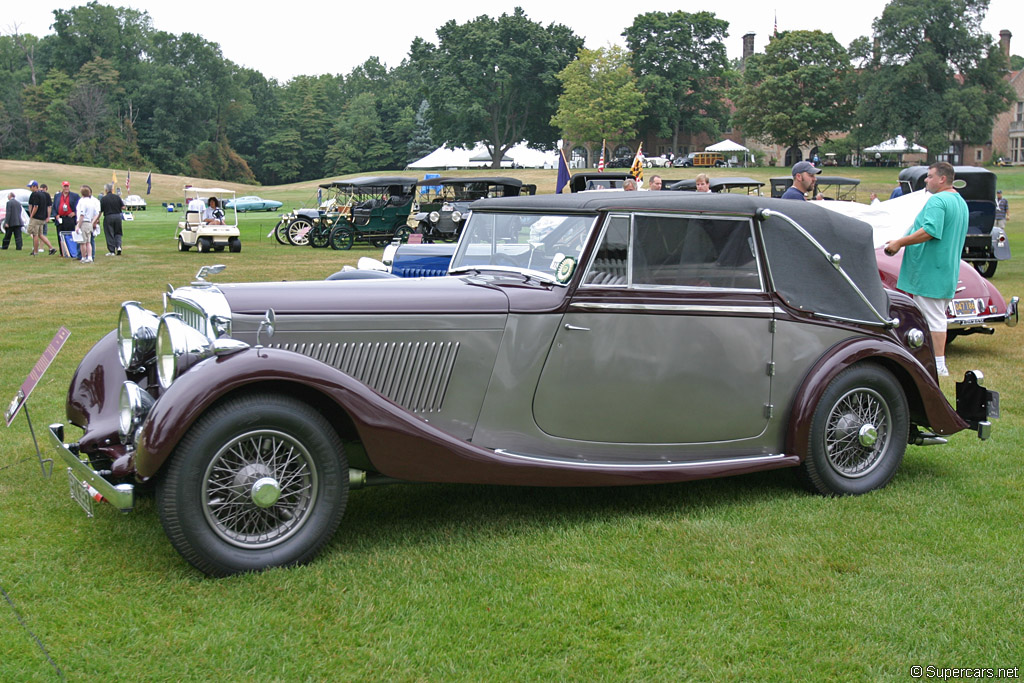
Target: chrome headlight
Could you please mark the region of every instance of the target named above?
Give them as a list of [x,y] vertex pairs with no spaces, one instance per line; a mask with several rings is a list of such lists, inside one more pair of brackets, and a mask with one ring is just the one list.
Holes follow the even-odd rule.
[[138,427],[142,424],[156,400],[134,382],[127,381],[122,384],[119,405],[119,433],[122,443],[128,443],[133,440]]
[[123,304],[120,312],[117,333],[118,354],[123,367],[127,370],[140,367],[150,360],[154,348],[159,320],[156,314],[142,307],[139,302],[131,301]]
[[451,213],[451,218],[454,223],[458,223],[462,221],[462,213],[456,210]]
[[175,314],[166,314],[160,318],[156,343],[157,375],[161,387],[166,390],[175,379],[193,365],[214,354],[214,343],[205,335],[184,322]]
[[440,213],[437,211],[433,211],[429,213],[428,218],[431,223],[437,223],[440,218]]

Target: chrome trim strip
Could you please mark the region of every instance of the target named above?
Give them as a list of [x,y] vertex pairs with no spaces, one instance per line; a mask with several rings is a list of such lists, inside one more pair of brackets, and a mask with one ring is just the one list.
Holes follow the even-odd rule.
[[679,461],[656,463],[644,462],[640,463],[600,462],[581,460],[573,460],[562,458],[546,458],[539,456],[517,453],[501,449],[494,449],[495,454],[529,461],[557,465],[568,465],[580,467],[600,469],[624,469],[647,470],[689,468],[735,464],[739,463],[748,464],[770,463],[786,459],[788,455],[778,454],[695,461]]
[[55,422],[48,429],[52,445],[61,459],[79,479],[86,482],[91,486],[108,502],[116,508],[124,512],[132,510],[134,506],[134,494],[133,485],[127,484],[113,485],[98,474],[87,464],[74,455],[62,441],[63,425]]
[[690,304],[647,304],[572,302],[569,307],[596,310],[627,310],[650,311],[695,312],[727,313],[755,313],[780,315],[785,312],[778,307],[770,304],[761,306],[737,306]]

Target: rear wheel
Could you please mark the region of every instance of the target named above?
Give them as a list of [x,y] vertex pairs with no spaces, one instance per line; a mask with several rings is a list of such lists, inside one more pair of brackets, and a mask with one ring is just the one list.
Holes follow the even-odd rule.
[[239,396],[215,406],[195,422],[176,447],[157,490],[157,504],[161,522],[173,546],[189,562],[208,575],[222,576],[308,562],[314,557],[335,532],[346,507],[348,492],[347,464],[342,443],[328,421],[308,405],[293,398],[272,394]]
[[993,277],[997,269],[998,261],[994,260],[989,261],[977,261],[973,262],[974,268],[985,278],[989,278]]
[[285,220],[281,219],[275,228],[274,233],[275,238],[280,244],[285,245],[291,244],[287,237],[287,231],[288,225]]
[[311,222],[304,218],[297,218],[287,225],[286,232],[286,238],[289,243],[295,246],[306,246],[309,242],[309,233],[313,227]]
[[209,253],[212,251],[213,245],[212,239],[208,237],[200,237],[197,241],[197,251],[201,253]]
[[802,478],[811,490],[830,496],[861,494],[882,487],[890,481],[901,463],[908,442],[909,420],[907,402],[902,387],[889,371],[869,363],[861,363],[850,367],[833,379],[822,396],[812,418],[809,448],[801,467]]
[[241,252],[242,247],[241,242],[239,237],[230,237],[229,240],[228,246],[231,253],[237,253]]

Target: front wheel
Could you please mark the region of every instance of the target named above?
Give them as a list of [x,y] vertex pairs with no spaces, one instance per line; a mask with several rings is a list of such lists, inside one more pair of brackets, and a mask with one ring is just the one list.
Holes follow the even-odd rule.
[[342,443],[328,421],[308,405],[292,397],[270,394],[255,394],[231,398],[213,407],[190,428],[171,456],[157,490],[157,503],[161,522],[173,546],[189,563],[208,575],[221,576],[305,563],[313,559],[337,528],[346,507],[348,492],[348,471]]
[[332,249],[337,250],[350,250],[354,241],[354,231],[348,226],[339,225],[332,229],[329,236],[329,242]]
[[275,238],[280,244],[285,245],[291,244],[287,237],[287,230],[288,226],[285,220],[281,219],[275,228],[274,233]]
[[213,240],[209,237],[200,237],[197,241],[197,251],[201,253],[210,253],[213,248]]
[[993,277],[997,269],[998,261],[994,259],[990,261],[977,261],[973,262],[974,267],[982,277],[987,278]]
[[830,496],[861,494],[882,487],[890,481],[901,463],[908,442],[909,422],[907,401],[901,386],[892,374],[883,368],[869,363],[861,363],[844,370],[828,385],[815,410],[811,424],[809,449],[800,469],[805,484],[813,491]]
[[241,242],[239,237],[230,237],[228,243],[229,251],[232,253],[240,253],[242,248]]
[[186,252],[190,249],[189,245],[185,244],[181,236],[179,236],[177,240],[177,247],[179,252]]
[[409,237],[413,231],[408,225],[403,223],[397,226],[393,234],[392,240],[399,240],[403,243],[407,242]]

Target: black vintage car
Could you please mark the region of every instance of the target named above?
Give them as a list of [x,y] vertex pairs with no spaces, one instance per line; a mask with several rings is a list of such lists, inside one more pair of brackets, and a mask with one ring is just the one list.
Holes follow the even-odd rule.
[[[760,195],[760,189],[766,183],[747,177],[723,177],[709,179],[709,188],[712,193],[740,193]],[[678,191],[696,191],[696,182],[693,178],[665,184],[666,189]]]
[[[994,225],[995,216],[997,175],[983,168],[957,165],[954,169],[955,176],[954,187],[967,203],[969,211],[969,223],[962,259],[969,262],[987,279],[995,274],[998,261],[1010,259],[1011,254],[1005,230]],[[917,166],[901,170],[899,177],[901,189],[906,193],[924,189],[927,166]]]
[[630,173],[608,172],[584,172],[575,174],[570,179],[569,184],[569,190],[573,193],[590,190],[621,189],[625,180],[633,178]]
[[441,177],[422,180],[416,185],[421,196],[418,209],[412,217],[417,224],[415,232],[423,235],[423,239],[428,242],[457,240],[468,214],[469,204],[479,199],[518,196],[522,194],[535,194],[536,185],[525,185],[519,180],[508,177]]
[[[820,194],[828,200],[856,201],[857,188],[861,181],[857,178],[837,176],[818,175],[816,181],[815,194]],[[771,188],[771,197],[780,198],[793,183],[793,178],[789,176],[770,178]]]

